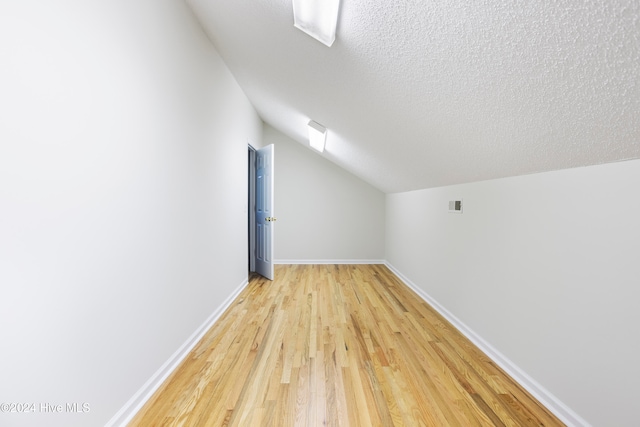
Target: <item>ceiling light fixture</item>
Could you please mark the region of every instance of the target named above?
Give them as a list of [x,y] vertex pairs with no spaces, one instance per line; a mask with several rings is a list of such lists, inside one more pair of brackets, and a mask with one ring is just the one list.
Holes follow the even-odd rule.
[[312,120],[308,124],[309,136],[309,140],[310,146],[321,153],[324,151],[325,144],[327,131],[325,127]]
[[339,0],[293,0],[294,22],[294,26],[326,45],[330,47],[333,43],[335,39],[339,6]]

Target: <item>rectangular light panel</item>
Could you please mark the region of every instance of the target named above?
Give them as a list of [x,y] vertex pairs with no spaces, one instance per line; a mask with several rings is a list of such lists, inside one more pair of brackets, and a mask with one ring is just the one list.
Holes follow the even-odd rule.
[[339,6],[339,0],[293,0],[294,18],[294,26],[326,45],[330,47],[335,40],[336,31]]
[[326,138],[326,128],[314,121],[310,121],[308,124],[309,134],[309,142],[311,147],[318,151],[322,153],[324,150]]

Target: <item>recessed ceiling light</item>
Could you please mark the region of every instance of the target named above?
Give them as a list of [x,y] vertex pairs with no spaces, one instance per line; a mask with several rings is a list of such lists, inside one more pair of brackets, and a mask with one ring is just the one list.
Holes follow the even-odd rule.
[[309,142],[311,147],[318,151],[322,153],[324,151],[326,136],[327,131],[325,127],[321,125],[314,121],[310,121],[308,124],[309,136]]
[[294,26],[326,45],[330,47],[333,43],[335,39],[339,6],[339,0],[293,0],[294,22]]

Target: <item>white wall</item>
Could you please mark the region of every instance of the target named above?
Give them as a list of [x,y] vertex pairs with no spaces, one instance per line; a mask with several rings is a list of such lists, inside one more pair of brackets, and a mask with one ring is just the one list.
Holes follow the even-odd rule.
[[275,143],[275,215],[278,219],[275,225],[275,259],[280,262],[329,261],[351,261],[382,260],[384,252],[384,220],[385,198],[383,193],[304,146],[265,124],[263,139],[265,144]]
[[[387,195],[386,258],[393,266],[568,406],[594,426],[637,425],[637,403],[640,399],[640,366],[637,362],[640,351],[640,311],[638,307],[640,290],[640,160],[418,191]],[[456,198],[464,198],[464,214],[447,214],[447,202]]]
[[0,3],[0,326],[0,402],[65,404],[69,402],[89,403],[89,414],[0,413],[0,426],[103,426],[246,278],[246,138],[261,141],[261,121],[181,0],[53,0],[49,1],[17,0]]

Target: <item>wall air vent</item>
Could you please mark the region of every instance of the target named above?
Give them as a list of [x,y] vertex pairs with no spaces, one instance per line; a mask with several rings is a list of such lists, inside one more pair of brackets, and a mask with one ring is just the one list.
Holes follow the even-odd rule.
[[463,212],[462,203],[462,199],[459,200],[449,201],[449,213],[456,213],[460,214]]

